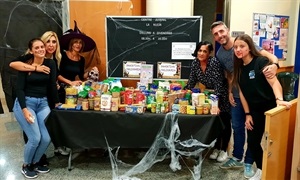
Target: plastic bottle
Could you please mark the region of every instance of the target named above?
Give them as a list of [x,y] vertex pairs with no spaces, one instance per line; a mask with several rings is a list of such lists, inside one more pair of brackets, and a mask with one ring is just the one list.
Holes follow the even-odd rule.
[[158,89],[156,92],[156,102],[159,103],[163,103],[163,101],[164,93],[162,89]]

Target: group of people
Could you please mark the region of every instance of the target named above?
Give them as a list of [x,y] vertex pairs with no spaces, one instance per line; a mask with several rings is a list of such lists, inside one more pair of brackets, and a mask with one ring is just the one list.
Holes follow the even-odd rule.
[[[265,127],[265,117],[264,112],[280,105],[285,106],[288,110],[292,104],[283,100],[282,88],[276,76],[277,69],[279,68],[277,57],[264,50],[255,44],[250,36],[246,34],[237,36],[236,38],[230,36],[229,29],[223,21],[217,21],[212,24],[210,29],[215,41],[221,45],[216,54],[216,57],[210,56],[213,51],[213,47],[211,43],[206,41],[202,41],[197,45],[193,55],[195,59],[192,63],[191,71],[186,88],[189,89],[193,88],[198,82],[204,85],[208,89],[212,89],[219,98],[219,115],[225,127],[218,137],[214,146],[214,149],[209,158],[223,163],[220,168],[225,169],[244,168],[244,177],[252,180],[261,179],[262,171],[262,163],[263,151],[260,145],[261,140]],[[231,135],[231,130],[233,130],[233,139],[234,143],[233,148],[232,157],[228,158],[228,154],[227,150]],[[245,127],[247,131],[247,149],[244,154],[245,136]],[[257,167],[255,171],[253,165],[254,161]]]
[[[38,177],[38,173],[46,173],[50,171],[45,153],[51,141],[49,134],[45,125],[45,121],[51,110],[60,104],[65,102],[64,86],[80,85],[84,80],[88,78],[88,72],[85,68],[85,58],[79,53],[90,51],[96,47],[95,42],[91,38],[80,32],[75,21],[75,26],[74,30],[71,29],[65,32],[60,39],[54,31],[46,31],[40,38],[35,38],[29,41],[28,45],[28,49],[25,54],[11,61],[10,66],[14,69],[18,70],[17,80],[15,92],[16,96],[13,109],[14,114],[23,131],[24,139],[26,143],[24,149],[24,161],[21,172],[27,178],[34,178]],[[64,155],[68,155],[70,150],[65,147],[57,147],[54,144],[55,148],[54,152]],[[92,67],[93,71],[98,70],[98,67]]]
[[[283,100],[282,88],[276,77],[276,72],[278,68],[278,59],[255,44],[250,36],[245,34],[234,38],[229,35],[229,29],[221,20],[211,24],[211,31],[215,41],[221,45],[214,58],[211,54],[213,50],[213,44],[207,41],[199,42],[193,54],[195,59],[192,63],[191,72],[185,89],[192,89],[199,81],[208,89],[212,89],[219,99],[219,114],[225,127],[218,137],[210,158],[224,163],[219,167],[224,169],[244,167],[244,177],[252,179],[260,179],[262,166],[262,151],[260,144],[265,125],[265,119],[264,112],[279,105],[290,107],[290,103]],[[85,60],[79,53],[92,50],[95,46],[95,42],[89,37],[80,32],[75,22],[75,30],[69,30],[59,39],[55,32],[47,31],[39,38],[35,38],[29,41],[27,52],[10,63],[11,67],[19,71],[17,80],[16,95],[13,111],[16,118],[23,130],[26,143],[24,150],[24,163],[22,167],[22,172],[26,178],[36,178],[39,173],[46,173],[50,171],[44,154],[51,140],[45,125],[45,120],[51,109],[64,102],[65,96],[63,88],[66,85],[80,85],[88,76],[88,71],[84,70]],[[233,134],[234,144],[232,157],[228,159],[227,150],[233,128]],[[55,152],[67,155],[69,149],[61,147],[56,147]],[[247,131],[247,149],[244,157],[245,127]],[[255,171],[252,165],[255,161],[257,169]],[[94,66],[92,70],[98,70]]]

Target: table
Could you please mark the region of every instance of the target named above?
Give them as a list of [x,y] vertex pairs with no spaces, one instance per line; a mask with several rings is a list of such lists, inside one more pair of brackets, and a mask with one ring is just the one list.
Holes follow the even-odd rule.
[[[143,114],[130,114],[122,112],[87,111],[65,110],[52,110],[46,122],[47,127],[53,143],[56,147],[65,146],[71,148],[81,148],[85,149],[94,148],[107,148],[106,139],[108,143],[109,147],[134,148],[146,148],[150,147],[157,137],[158,132],[169,132],[174,123],[168,119],[164,121],[166,114],[145,113]],[[224,126],[219,116],[213,115],[197,115],[179,114],[175,116],[178,117],[178,125],[180,132],[178,139],[179,141],[183,141],[191,139],[195,139],[205,144],[209,144],[215,140],[224,127]],[[71,167],[71,153],[69,159],[69,171]]]

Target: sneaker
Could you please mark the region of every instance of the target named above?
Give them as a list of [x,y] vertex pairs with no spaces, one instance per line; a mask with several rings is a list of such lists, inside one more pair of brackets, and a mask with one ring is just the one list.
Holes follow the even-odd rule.
[[220,151],[216,149],[214,149],[212,153],[209,157],[209,158],[213,160],[217,159],[218,156]]
[[257,169],[256,172],[253,177],[252,177],[248,180],[261,180],[262,172],[260,169]]
[[219,167],[222,169],[226,169],[235,168],[242,168],[244,166],[243,163],[239,162],[236,158],[231,158]]
[[22,166],[21,172],[25,177],[29,179],[33,179],[38,177],[38,173],[37,175],[36,171],[34,171],[32,167],[28,165],[24,166],[26,167]]
[[72,149],[70,149],[66,147],[58,147],[58,148],[54,150],[55,155],[65,155],[65,156],[69,155],[69,154],[71,150]]
[[34,166],[34,170],[39,173],[47,173],[51,170],[46,166],[42,166],[37,163],[32,166]]
[[217,156],[217,161],[220,162],[224,162],[227,158],[228,157],[227,152],[226,152],[222,150],[219,152],[218,158]]
[[245,163],[244,170],[244,177],[248,179],[254,176],[255,173],[253,169],[252,164],[249,164]]

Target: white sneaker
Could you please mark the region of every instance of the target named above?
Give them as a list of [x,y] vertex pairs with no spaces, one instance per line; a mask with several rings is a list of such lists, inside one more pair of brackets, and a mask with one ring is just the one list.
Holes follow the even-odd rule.
[[209,157],[209,158],[213,160],[217,159],[218,156],[220,151],[216,149],[214,149],[212,153]]
[[256,172],[253,177],[252,177],[248,180],[261,180],[262,172],[260,169],[257,169]]
[[67,154],[68,156],[71,150],[70,148],[64,147],[58,147],[58,148],[54,150],[54,153],[57,155],[62,154],[60,155],[65,155],[66,156]]
[[219,153],[218,158],[217,156],[217,161],[220,162],[224,162],[227,158],[228,156],[226,151],[225,153],[222,149]]

